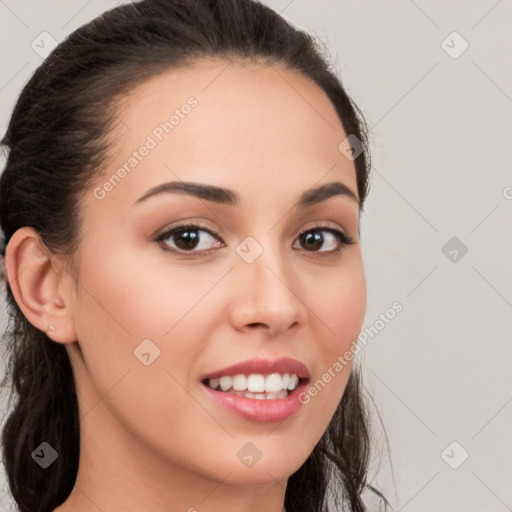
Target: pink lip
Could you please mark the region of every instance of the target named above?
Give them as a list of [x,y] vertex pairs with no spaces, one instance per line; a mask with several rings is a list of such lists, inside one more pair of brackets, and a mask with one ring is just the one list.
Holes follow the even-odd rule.
[[291,358],[282,358],[277,360],[255,359],[245,361],[213,372],[204,376],[202,380],[242,374],[246,375],[256,373],[267,375],[273,373],[287,373],[296,374],[301,380],[296,388],[286,398],[265,400],[252,399],[225,392],[214,390],[205,384],[201,388],[219,405],[245,419],[258,422],[277,422],[282,421],[298,411],[303,403],[299,399],[300,393],[306,389],[309,378],[308,368],[303,363]]
[[307,381],[302,381],[295,390],[294,390],[285,398],[280,399],[262,400],[247,398],[225,392],[213,390],[206,385],[201,385],[204,390],[217,404],[243,418],[251,421],[260,422],[281,422],[298,411],[303,404],[299,399],[300,394],[307,388]]
[[282,358],[277,360],[272,361],[264,359],[254,359],[245,361],[216,371],[204,376],[202,380],[207,379],[218,378],[224,376],[231,376],[239,374],[246,374],[257,373],[267,375],[273,373],[296,373],[300,379],[305,379],[309,378],[309,372],[307,367],[302,363],[294,359],[288,358]]

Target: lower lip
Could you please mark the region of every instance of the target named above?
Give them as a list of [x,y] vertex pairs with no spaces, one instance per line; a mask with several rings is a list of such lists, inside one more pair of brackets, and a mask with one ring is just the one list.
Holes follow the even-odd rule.
[[299,395],[307,387],[307,381],[304,381],[285,398],[278,399],[262,400],[248,398],[224,392],[214,390],[202,383],[202,385],[208,395],[218,404],[229,411],[245,419],[256,422],[268,423],[273,422],[279,422],[284,420],[299,410],[302,404],[299,399]]

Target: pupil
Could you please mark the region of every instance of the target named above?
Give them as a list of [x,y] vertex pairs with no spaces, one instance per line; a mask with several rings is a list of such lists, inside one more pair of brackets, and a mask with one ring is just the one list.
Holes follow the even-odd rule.
[[303,245],[307,247],[315,248],[316,249],[321,248],[321,247],[323,243],[323,235],[318,231],[314,232],[310,232],[305,235],[303,235]]
[[[176,245],[180,248],[189,249],[193,248],[197,245],[199,237],[198,237],[197,233],[192,230],[188,230],[179,231],[176,235],[177,239]],[[180,247],[180,244],[184,246]]]

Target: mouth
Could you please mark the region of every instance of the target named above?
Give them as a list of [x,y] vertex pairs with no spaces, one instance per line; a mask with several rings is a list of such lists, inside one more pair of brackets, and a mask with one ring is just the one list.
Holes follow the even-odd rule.
[[236,364],[203,376],[201,382],[206,395],[219,407],[246,420],[257,422],[280,422],[298,413],[302,406],[300,397],[306,388],[310,377],[308,369],[303,363],[291,358],[284,358],[274,361],[259,359],[255,359]]
[[225,375],[213,378],[206,378],[202,380],[203,384],[213,390],[255,400],[270,400],[283,399],[287,397],[308,379],[299,377],[296,373],[283,373],[275,372],[270,374],[254,373],[246,374],[242,373],[234,375]]

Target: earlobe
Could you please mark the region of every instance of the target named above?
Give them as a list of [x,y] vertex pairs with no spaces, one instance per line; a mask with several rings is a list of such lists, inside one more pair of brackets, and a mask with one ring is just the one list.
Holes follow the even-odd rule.
[[52,340],[62,343],[68,343],[76,341],[76,332],[73,324],[70,306],[71,300],[63,280],[70,278],[62,268],[62,263],[55,258],[45,246],[36,230],[30,227],[24,227],[17,230],[12,236],[7,245],[5,263],[7,280],[17,303],[24,315],[31,324],[48,335]]

